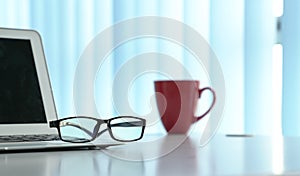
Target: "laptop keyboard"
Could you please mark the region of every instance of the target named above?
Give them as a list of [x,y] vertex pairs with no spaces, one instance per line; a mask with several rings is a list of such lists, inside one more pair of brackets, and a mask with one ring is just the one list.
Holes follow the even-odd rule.
[[55,141],[60,140],[59,136],[55,134],[43,134],[41,135],[12,135],[0,136],[0,143],[13,142],[28,142],[45,141]]

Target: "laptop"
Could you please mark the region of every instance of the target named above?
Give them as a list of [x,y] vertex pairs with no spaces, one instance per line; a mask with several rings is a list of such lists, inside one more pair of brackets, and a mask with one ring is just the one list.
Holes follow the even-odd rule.
[[[57,129],[49,128],[49,122],[58,118],[55,105],[49,77],[46,64],[41,38],[37,31],[27,30],[0,28],[0,79],[1,83],[0,90],[0,152],[31,150],[54,150],[58,149],[99,148],[103,148],[117,144],[111,141],[87,143],[75,144],[59,141]],[[47,141],[40,141],[36,139],[30,140],[34,137],[41,137],[41,139]]]

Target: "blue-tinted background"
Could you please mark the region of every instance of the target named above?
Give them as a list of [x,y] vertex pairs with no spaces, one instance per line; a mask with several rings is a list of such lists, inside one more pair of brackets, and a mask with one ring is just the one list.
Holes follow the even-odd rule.
[[[88,0],[84,1],[76,0],[0,0],[0,27],[31,29],[37,30],[42,36],[46,58],[54,93],[58,114],[60,118],[75,114],[73,106],[73,85],[74,75],[77,63],[86,46],[95,36],[108,27],[123,20],[141,16],[161,16],[178,20],[190,26],[196,30],[208,41],[218,57],[223,70],[226,86],[226,103],[222,122],[218,132],[225,133],[243,133],[277,135],[300,135],[300,112],[298,107],[300,99],[299,93],[300,87],[300,64],[299,59],[300,39],[299,30],[300,2],[291,0],[284,1],[283,15],[274,13],[274,2],[282,2],[278,0],[228,0],[224,1],[210,0],[166,0],[162,1],[156,0],[114,0],[108,1]],[[112,61],[108,66],[108,72],[104,75],[97,75],[96,80],[103,80],[102,83],[96,83],[96,93],[98,110],[102,112],[105,117],[114,115],[111,104],[105,103],[109,97],[109,87],[105,87],[105,81],[110,82],[114,73],[126,59],[132,57],[134,53],[149,51],[160,51],[171,55],[186,64],[190,70],[195,69],[189,61],[189,56],[182,50],[170,43],[158,40],[145,39],[127,43],[116,51],[111,57]],[[137,80],[142,82],[133,88],[130,100],[138,112],[142,114],[150,110],[141,100],[148,97],[144,94],[152,89],[141,89],[143,81],[154,78],[145,76],[144,80]],[[200,66],[201,80],[204,84],[209,84],[208,75],[204,75]],[[162,128],[158,125],[152,128],[151,132],[161,132]],[[205,120],[198,124],[200,129],[206,124]],[[283,44],[283,55],[280,45],[275,44]]]

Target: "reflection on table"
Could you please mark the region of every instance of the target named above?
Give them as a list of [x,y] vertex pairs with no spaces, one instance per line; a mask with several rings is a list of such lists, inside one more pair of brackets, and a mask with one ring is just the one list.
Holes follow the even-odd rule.
[[112,176],[117,175],[190,175],[271,175],[300,174],[300,138],[294,138],[290,137],[273,139],[275,138],[261,136],[247,137],[227,137],[224,135],[217,135],[207,145],[200,147],[198,138],[194,136],[171,135],[167,136],[155,137],[147,136],[151,140],[142,141],[125,145],[111,147],[104,150],[61,151],[53,152],[36,152],[28,153],[0,154],[0,171],[1,175],[15,175],[30,176],[34,175],[45,176],[78,176],[87,175],[91,176],[106,175]]

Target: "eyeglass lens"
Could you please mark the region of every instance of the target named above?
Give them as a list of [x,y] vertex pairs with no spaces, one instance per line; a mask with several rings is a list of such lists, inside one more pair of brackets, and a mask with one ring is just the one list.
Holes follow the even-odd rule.
[[138,119],[127,117],[123,117],[125,118],[118,118],[111,120],[110,125],[111,131],[114,138],[118,140],[128,141],[135,140],[141,138],[143,127],[142,121]]
[[76,142],[82,142],[89,141],[93,139],[93,131],[97,124],[97,121],[92,119],[82,118],[71,118],[73,119],[68,119],[61,121],[59,125],[60,131],[61,136],[62,140]]

